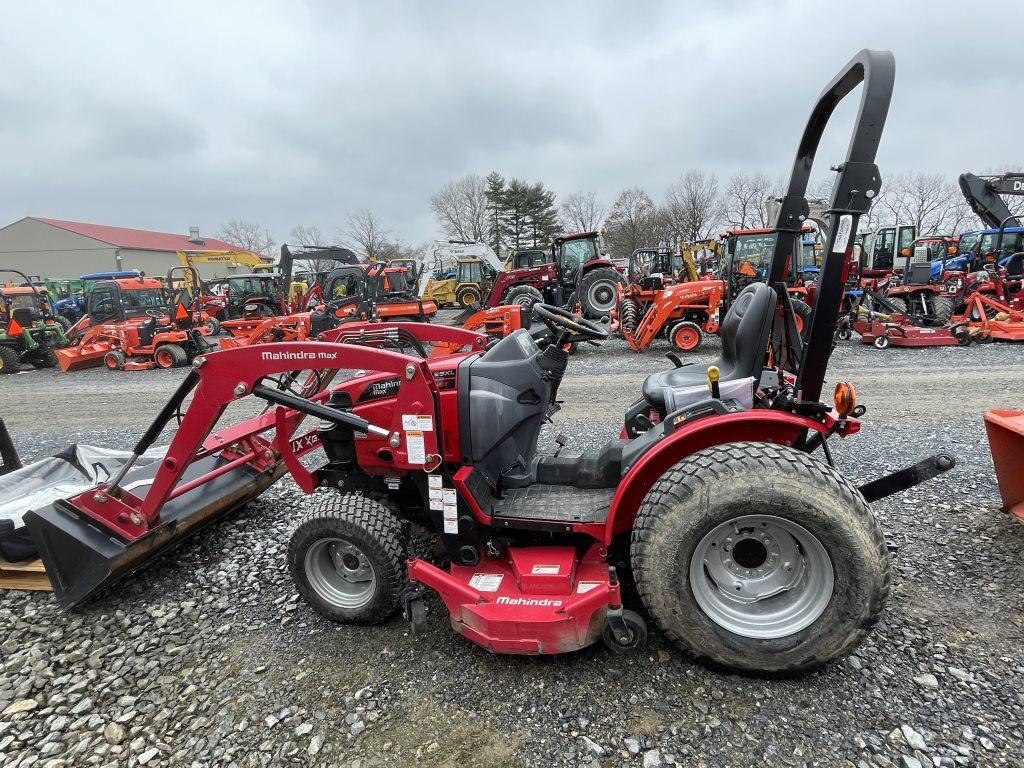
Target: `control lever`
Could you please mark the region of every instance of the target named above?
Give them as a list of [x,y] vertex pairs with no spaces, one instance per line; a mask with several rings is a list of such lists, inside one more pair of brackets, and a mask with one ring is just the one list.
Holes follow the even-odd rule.
[[707,372],[707,384],[711,397],[716,400],[721,399],[719,382],[720,376],[720,369],[716,366],[713,365],[708,367]]
[[561,433],[556,436],[554,440],[558,447],[554,452],[553,457],[557,457],[562,449],[563,449],[569,440],[567,436]]

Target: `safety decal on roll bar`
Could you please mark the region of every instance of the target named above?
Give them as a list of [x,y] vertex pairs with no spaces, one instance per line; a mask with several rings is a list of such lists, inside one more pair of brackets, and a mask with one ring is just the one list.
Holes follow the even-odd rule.
[[851,237],[853,216],[848,214],[840,217],[837,226],[836,236],[833,247],[833,252],[838,253],[842,253],[846,251]]

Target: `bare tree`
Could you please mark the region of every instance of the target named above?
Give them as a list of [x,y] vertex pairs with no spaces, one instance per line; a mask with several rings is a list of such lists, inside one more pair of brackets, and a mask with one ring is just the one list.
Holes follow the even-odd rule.
[[580,191],[570,194],[565,198],[559,209],[559,217],[563,230],[567,232],[581,232],[596,231],[600,227],[605,215],[605,208],[593,191],[585,192]]
[[[312,249],[325,247],[329,245],[326,238],[318,225],[296,225],[290,230],[289,239],[291,244],[305,248]],[[328,272],[337,264],[332,260],[315,257],[315,251],[311,251],[311,256],[307,258],[299,258],[310,272],[317,274]]]
[[218,238],[242,249],[272,257],[274,247],[276,243],[267,230],[256,223],[241,219],[232,219],[222,226],[217,234]]
[[913,172],[897,174],[892,180],[881,203],[886,223],[914,224],[920,234],[934,233],[964,222],[964,213],[959,204],[963,198],[955,184],[940,174]]
[[769,220],[767,202],[769,198],[781,196],[781,183],[773,182],[763,171],[750,174],[744,172],[730,177],[725,189],[723,203],[723,215],[725,223],[730,227],[743,229],[768,227],[774,223]]
[[713,174],[707,174],[703,171],[689,170],[674,184],[667,189],[664,210],[669,233],[672,237],[685,241],[701,240],[711,236],[722,221],[722,206],[717,177]]
[[339,234],[350,243],[352,248],[367,261],[387,260],[388,254],[394,252],[395,241],[391,240],[391,234],[373,212],[364,208],[349,215],[347,228]]
[[483,240],[488,231],[487,200],[487,181],[477,174],[470,174],[462,178],[446,184],[431,197],[430,204],[439,225],[448,237],[475,242]]
[[605,221],[605,241],[608,245],[613,256],[620,258],[627,258],[638,248],[657,244],[654,240],[657,223],[657,211],[653,202],[649,195],[639,187],[632,187],[624,190],[615,201]]

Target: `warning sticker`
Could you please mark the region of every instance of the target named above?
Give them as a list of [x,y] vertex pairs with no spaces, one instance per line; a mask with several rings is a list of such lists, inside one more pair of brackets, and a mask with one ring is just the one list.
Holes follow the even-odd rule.
[[836,253],[840,253],[845,252],[849,243],[852,230],[852,223],[853,219],[852,215],[847,214],[839,217],[834,244],[832,250]]
[[443,484],[443,478],[439,475],[428,475],[428,489],[441,489]]
[[577,594],[583,594],[601,586],[602,582],[579,582],[577,589]]
[[444,533],[449,534],[458,534],[458,521],[457,508],[455,505],[443,504],[443,523]]
[[429,500],[429,509],[433,511],[442,511],[444,507],[442,499],[439,497],[436,498],[432,497]]
[[414,464],[425,464],[426,460],[424,438],[422,431],[406,431],[406,438],[408,458],[409,463]]
[[444,503],[447,505],[455,505],[457,502],[457,497],[455,489],[447,488],[442,489]]
[[533,575],[557,575],[561,569],[556,565],[533,565],[531,573]]
[[409,430],[420,431],[433,431],[433,425],[432,416],[428,415],[403,414],[402,419],[403,429],[407,431]]
[[503,578],[503,574],[495,574],[475,573],[469,582],[469,586],[481,592],[496,592],[499,588]]
[[443,488],[428,488],[428,496],[431,500],[435,499],[442,500],[443,498]]

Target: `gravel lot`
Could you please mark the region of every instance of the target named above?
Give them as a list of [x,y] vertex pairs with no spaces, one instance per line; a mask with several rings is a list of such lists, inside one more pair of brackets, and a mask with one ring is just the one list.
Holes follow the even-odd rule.
[[[0,592],[0,766],[225,765],[626,766],[1024,766],[1024,531],[1001,514],[982,420],[985,409],[1024,405],[1024,346],[998,345],[881,352],[850,341],[835,350],[830,375],[854,381],[867,410],[863,433],[833,448],[839,466],[862,481],[941,449],[954,453],[960,466],[940,479],[874,505],[894,551],[895,585],[884,621],[855,655],[811,676],[783,681],[725,676],[692,663],[653,632],[646,655],[626,660],[597,647],[561,658],[495,657],[451,633],[440,601],[432,600],[426,638],[412,639],[400,617],[374,629],[340,627],[325,622],[298,599],[283,562],[289,531],[310,502],[287,479],[240,513],[165,556],[123,586],[72,614],[62,613],[47,593]],[[95,370],[72,375],[33,371],[0,380],[0,408],[27,460],[39,458],[77,441],[129,448],[183,375],[181,371],[118,374]],[[614,435],[645,374],[667,366],[663,345],[638,356],[616,341],[580,350],[559,393],[567,403],[542,441],[562,432],[579,448],[598,445]],[[707,360],[717,352],[717,339],[710,339],[698,356]]]

